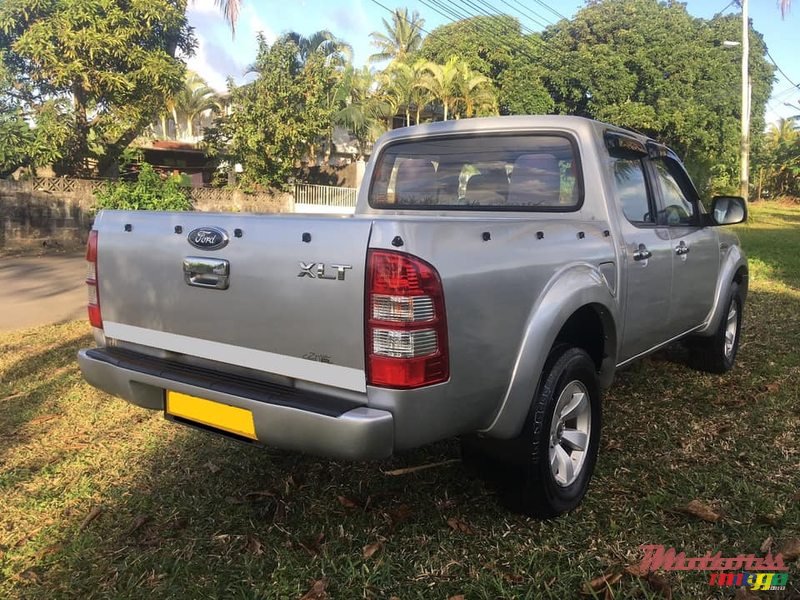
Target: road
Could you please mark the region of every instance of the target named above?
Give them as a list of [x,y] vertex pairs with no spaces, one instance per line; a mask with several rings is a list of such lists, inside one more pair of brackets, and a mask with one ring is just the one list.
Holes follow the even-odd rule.
[[32,257],[10,257],[0,258],[0,332],[62,322],[86,317],[86,288],[84,283],[86,271],[83,253],[69,255],[52,255]]

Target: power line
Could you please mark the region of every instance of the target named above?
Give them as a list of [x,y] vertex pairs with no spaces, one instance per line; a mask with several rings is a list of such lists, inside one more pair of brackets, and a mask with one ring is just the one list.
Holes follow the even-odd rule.
[[[501,14],[494,14],[479,6],[473,0],[458,0],[461,4],[470,6],[479,13],[474,15],[467,10],[467,14],[470,19],[478,17],[486,17],[482,20],[483,28],[478,22],[473,21],[475,28],[483,33],[487,32],[496,37],[498,46],[509,50],[513,53],[520,53],[535,62],[539,57],[531,55],[522,48],[516,48],[507,43],[500,41],[504,33],[505,24],[501,19]],[[531,49],[537,48],[559,58],[559,51],[551,47],[538,36],[538,32],[531,30],[512,15],[508,15],[516,20],[520,26],[521,32],[528,35],[523,38],[523,44],[529,45]],[[496,11],[496,7],[481,0],[475,0],[482,5]],[[440,4],[442,0],[430,0]]]
[[[541,0],[534,0],[535,2],[548,10],[560,19],[569,20],[569,17],[551,7],[545,2]],[[520,3],[516,0],[512,0],[518,4]]]
[[796,88],[800,88],[800,85],[792,81],[792,80],[783,70],[777,63],[769,52],[769,50],[765,49],[767,57],[769,58],[772,63],[785,79],[790,83]]
[[[469,20],[477,32],[489,35],[495,39],[498,46],[512,53],[520,53],[533,62],[539,59],[522,48],[515,48],[502,41],[502,29],[494,29],[494,23],[502,24],[498,16],[482,11],[471,2],[465,0],[467,4],[478,10],[480,14],[473,14],[463,7],[453,8],[453,4],[442,0],[419,0],[424,4],[446,19],[452,24],[460,20]],[[540,43],[542,48],[552,52],[539,38],[532,38]],[[485,17],[484,22],[475,21],[475,17]],[[525,41],[530,41],[530,38],[525,38]]]
[[[395,14],[394,10],[381,3],[379,0],[371,0],[373,3],[382,8],[391,14]],[[405,17],[406,22],[412,25],[416,25],[418,29],[427,35],[430,35],[430,32],[426,30],[417,24],[407,17]]]

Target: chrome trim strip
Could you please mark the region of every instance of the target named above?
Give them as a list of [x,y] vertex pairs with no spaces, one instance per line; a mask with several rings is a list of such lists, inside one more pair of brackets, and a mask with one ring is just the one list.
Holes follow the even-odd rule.
[[366,393],[366,378],[363,370],[335,365],[264,351],[245,348],[237,346],[119,323],[104,321],[105,337],[139,344],[150,347],[245,367],[260,371],[278,374],[306,381],[324,384],[339,388]]

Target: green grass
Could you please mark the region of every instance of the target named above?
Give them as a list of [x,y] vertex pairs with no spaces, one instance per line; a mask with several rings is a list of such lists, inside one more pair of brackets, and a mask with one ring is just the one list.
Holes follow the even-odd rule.
[[[395,478],[382,473],[387,469],[458,458],[457,442],[447,441],[382,462],[349,464],[245,446],[165,422],[162,417],[96,391],[81,380],[74,359],[75,350],[92,344],[87,325],[76,323],[9,334],[0,343],[0,597],[253,598],[301,598],[317,580],[326,579],[330,598],[448,598],[462,593],[466,598],[576,598],[586,582],[605,573],[619,573],[641,559],[640,544],[675,546],[689,555],[755,553],[769,537],[773,552],[800,536],[800,264],[800,207],[761,204],[753,207],[751,222],[738,228],[752,264],[751,290],[746,311],[746,328],[736,370],[724,377],[702,374],[683,367],[679,350],[663,352],[621,373],[605,400],[605,425],[598,468],[586,500],[574,513],[545,523],[506,513],[482,483],[467,476],[459,462]],[[702,573],[662,573],[675,598],[730,598],[733,592],[712,591]],[[656,598],[658,584],[625,574],[611,588],[608,598]],[[679,510],[694,498],[710,505],[723,516],[715,524],[692,517]],[[794,563],[788,584],[797,591],[800,575]],[[764,598],[791,598],[789,591],[761,593]],[[452,518],[464,522],[466,531],[457,531],[447,524]],[[364,559],[364,546],[381,543],[373,555]],[[85,522],[97,507],[100,515]]]

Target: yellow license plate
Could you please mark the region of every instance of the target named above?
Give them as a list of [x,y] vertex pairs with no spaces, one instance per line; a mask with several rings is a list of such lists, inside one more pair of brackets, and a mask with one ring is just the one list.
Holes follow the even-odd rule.
[[171,415],[257,441],[252,411],[193,396],[172,391],[166,391],[166,413]]

